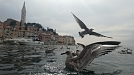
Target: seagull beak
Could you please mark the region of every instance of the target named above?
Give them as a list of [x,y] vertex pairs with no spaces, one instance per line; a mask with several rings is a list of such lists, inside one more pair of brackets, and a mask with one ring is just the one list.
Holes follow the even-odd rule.
[[61,55],[67,54],[65,53],[61,53]]

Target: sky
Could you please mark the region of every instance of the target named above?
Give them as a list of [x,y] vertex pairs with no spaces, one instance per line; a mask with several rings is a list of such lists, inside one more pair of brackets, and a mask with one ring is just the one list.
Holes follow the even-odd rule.
[[[69,35],[74,37],[76,41],[77,42],[82,43],[86,45],[94,42],[103,41],[120,41],[122,46],[127,47],[129,47],[134,48],[133,45],[134,41],[133,36],[134,38],[134,8],[133,10],[134,4],[134,0],[24,0],[0,0],[0,21],[4,22],[7,18],[11,18],[20,21],[21,17],[21,11],[24,1],[25,1],[26,11],[26,23],[30,22],[32,23],[33,22],[41,24],[45,29],[48,27],[56,30],[59,35]],[[83,38],[79,37],[78,33],[79,31],[83,31],[79,26],[75,20],[71,12],[75,15],[81,20],[85,23],[88,28],[93,28],[95,32],[97,32],[107,36],[113,37],[113,39],[108,38],[100,37],[85,35],[85,37]]]

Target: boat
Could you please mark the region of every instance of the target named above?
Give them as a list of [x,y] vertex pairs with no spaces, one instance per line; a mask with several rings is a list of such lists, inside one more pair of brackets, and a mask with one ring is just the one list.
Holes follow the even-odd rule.
[[19,40],[24,38],[15,38],[13,39],[7,39],[3,42],[6,44],[14,45],[18,45],[19,44],[18,41],[21,41]]
[[5,40],[6,45],[7,44],[14,45],[44,45],[44,42],[40,42],[42,41],[35,39],[37,40],[34,40],[30,38],[31,39],[23,38],[16,38],[12,39],[9,39]]
[[128,49],[126,50],[122,50],[117,53],[124,54],[132,54],[132,50]]
[[21,45],[44,45],[44,42],[42,42],[39,40],[27,39],[23,39],[17,42]]

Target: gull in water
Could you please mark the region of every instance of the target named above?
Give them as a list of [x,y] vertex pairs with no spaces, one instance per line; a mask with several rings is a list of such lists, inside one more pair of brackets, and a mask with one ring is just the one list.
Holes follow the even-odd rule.
[[118,45],[122,42],[114,41],[105,41],[103,42],[96,42],[88,45],[84,47],[81,53],[75,58],[73,56],[71,52],[72,51],[66,51],[65,53],[61,53],[61,55],[66,54],[67,56],[65,63],[66,68],[68,68],[76,71],[80,71],[84,70],[85,67],[89,65],[87,64],[90,64],[94,59],[106,54],[109,54],[107,53],[111,52],[117,48],[121,46]]
[[90,28],[92,29],[87,28],[87,26],[78,18],[72,13],[74,18],[75,18],[76,21],[79,25],[81,29],[85,29],[83,30],[85,31],[79,32],[79,34],[83,39],[84,35],[88,34],[91,35],[93,35],[99,37],[104,37],[111,38],[113,37],[109,37],[101,34],[93,31],[95,29]]

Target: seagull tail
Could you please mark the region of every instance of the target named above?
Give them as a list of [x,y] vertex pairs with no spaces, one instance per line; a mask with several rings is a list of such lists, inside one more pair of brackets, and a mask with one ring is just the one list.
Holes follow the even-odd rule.
[[82,39],[84,36],[84,34],[83,36],[81,32],[79,32],[79,35]]

